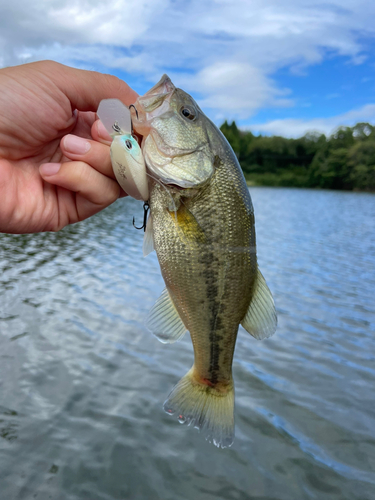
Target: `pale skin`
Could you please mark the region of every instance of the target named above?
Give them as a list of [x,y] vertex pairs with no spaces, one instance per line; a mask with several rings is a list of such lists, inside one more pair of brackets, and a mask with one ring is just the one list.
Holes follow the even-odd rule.
[[15,233],[30,233],[46,231],[57,231],[66,226],[88,218],[106,207],[125,194],[116,182],[111,165],[109,150],[111,138],[95,114],[101,100],[107,98],[118,98],[127,105],[134,103],[138,95],[127,84],[114,76],[71,68],[52,61],[43,61],[19,66],[0,69],[0,232]]

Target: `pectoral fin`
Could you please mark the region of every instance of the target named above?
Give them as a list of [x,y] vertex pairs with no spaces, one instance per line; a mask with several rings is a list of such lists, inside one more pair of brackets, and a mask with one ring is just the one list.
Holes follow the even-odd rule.
[[253,296],[247,312],[241,323],[244,329],[248,331],[252,336],[259,340],[272,336],[276,330],[277,324],[277,316],[272,295],[268,287],[264,278],[258,268],[255,284],[255,288]]
[[177,211],[170,211],[170,214],[174,221],[177,226],[177,229],[181,237],[185,242],[189,242],[199,244],[203,244],[207,243],[206,237],[204,232],[202,228],[199,224],[195,217],[185,205],[181,204]]
[[185,333],[186,329],[172,301],[167,288],[165,288],[148,315],[146,322],[146,326],[158,339],[161,343],[173,343],[181,339]]

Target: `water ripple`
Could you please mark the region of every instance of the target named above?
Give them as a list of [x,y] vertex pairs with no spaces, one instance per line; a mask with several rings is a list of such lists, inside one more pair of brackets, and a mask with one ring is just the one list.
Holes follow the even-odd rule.
[[0,235],[0,481],[3,498],[106,499],[230,499],[277,500],[329,498],[336,500],[370,500],[375,497],[375,408],[373,390],[375,383],[375,314],[373,296],[375,281],[375,247],[373,241],[375,196],[369,194],[286,189],[258,188],[251,189],[255,209],[259,263],[275,298],[280,323],[274,338],[258,343],[240,327],[234,362],[236,389],[236,442],[230,450],[218,450],[206,443],[196,431],[176,425],[160,408],[171,388],[193,363],[193,353],[189,335],[175,345],[162,345],[145,329],[144,318],[164,287],[155,254],[142,258],[142,234],[132,228],[132,216],[142,214],[142,203],[124,198],[97,216],[56,233],[33,235]]

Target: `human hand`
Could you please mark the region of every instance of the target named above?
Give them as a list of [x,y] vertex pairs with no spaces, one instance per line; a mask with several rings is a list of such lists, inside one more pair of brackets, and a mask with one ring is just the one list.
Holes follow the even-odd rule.
[[25,233],[57,230],[91,216],[111,204],[123,193],[115,180],[111,165],[109,150],[111,139],[94,113],[103,98],[118,98],[128,106],[136,100],[137,94],[124,82],[113,76],[71,68],[52,61],[43,61],[15,67],[0,69],[0,232]]

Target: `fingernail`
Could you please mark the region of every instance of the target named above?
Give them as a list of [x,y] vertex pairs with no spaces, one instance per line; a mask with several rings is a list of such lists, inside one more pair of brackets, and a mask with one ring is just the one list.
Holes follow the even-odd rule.
[[60,170],[61,164],[62,163],[46,163],[41,165],[40,164],[39,170],[41,174],[47,176],[54,175]]
[[74,154],[78,154],[78,155],[87,153],[90,150],[91,146],[90,142],[80,137],[78,137],[74,135],[66,135],[63,140],[63,147],[66,151]]
[[98,135],[103,139],[106,141],[108,141],[112,142],[112,138],[108,133],[102,122],[99,120],[98,119],[97,129]]

